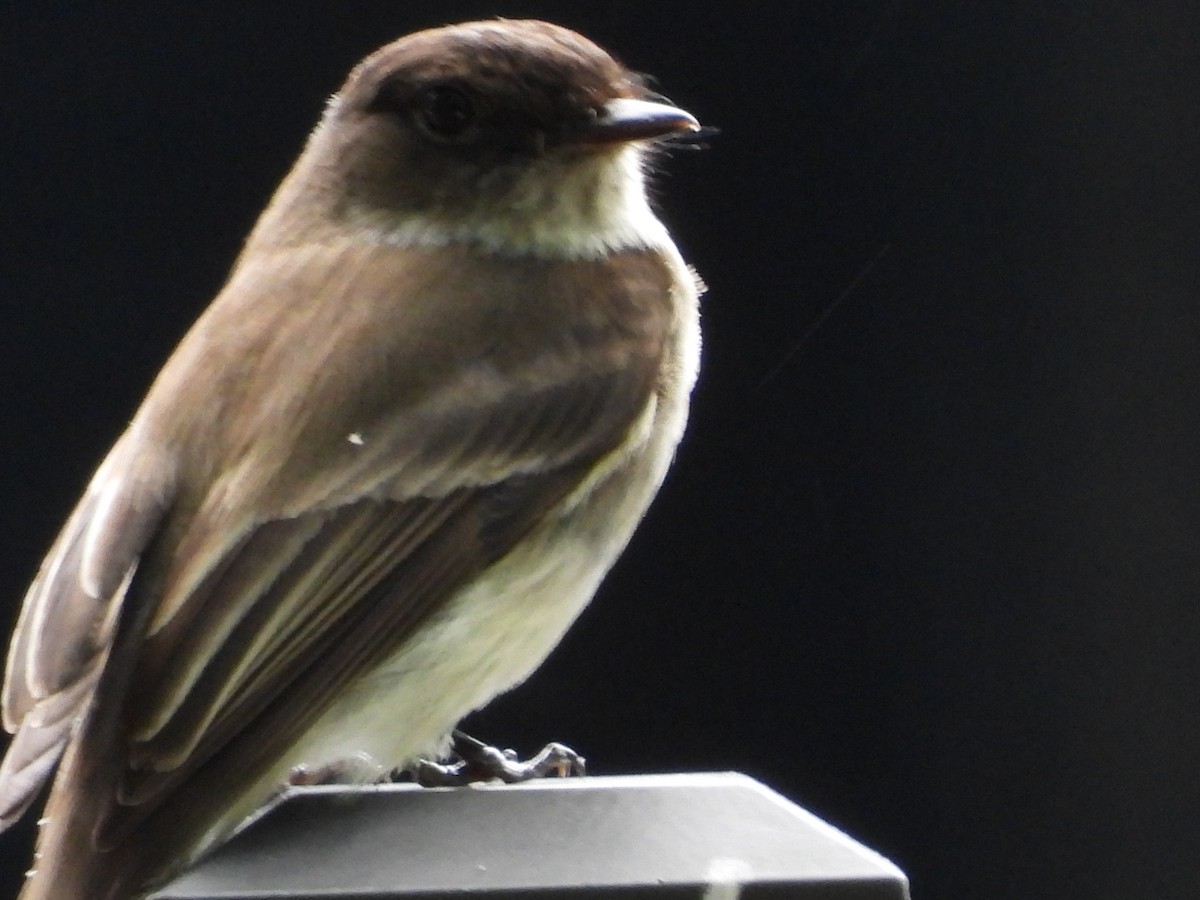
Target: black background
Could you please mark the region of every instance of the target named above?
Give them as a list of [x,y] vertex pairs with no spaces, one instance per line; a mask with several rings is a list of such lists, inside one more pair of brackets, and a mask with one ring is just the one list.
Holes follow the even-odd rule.
[[[597,773],[737,769],[758,777],[890,857],[910,874],[915,898],[1200,896],[1200,787],[1196,696],[1200,615],[1200,421],[1198,205],[1200,34],[1194,2],[1055,4],[1009,2],[591,3],[444,2],[7,4],[0,20],[0,377],[2,434],[0,595],[10,616],[58,525],[167,353],[218,287],[240,241],[351,64],[377,46],[418,27],[493,14],[542,16],[575,27],[658,79],[661,90],[722,133],[705,152],[677,151],[656,183],[664,218],[706,279],[704,368],[689,433],[664,492],[593,606],[533,680],[471,720],[474,732],[528,752],[550,738],[576,745]],[[24,866],[28,827],[4,839],[5,897]]]

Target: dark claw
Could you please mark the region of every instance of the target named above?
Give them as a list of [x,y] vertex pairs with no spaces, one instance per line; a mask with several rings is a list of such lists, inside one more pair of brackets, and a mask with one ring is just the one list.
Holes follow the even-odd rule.
[[499,780],[509,784],[554,774],[559,777],[586,774],[586,760],[566,745],[551,742],[528,761],[520,761],[513,750],[499,750],[456,730],[453,734],[453,751],[459,758],[458,762],[442,764],[426,760],[419,761],[411,770],[414,779],[423,786],[454,786],[482,781]]

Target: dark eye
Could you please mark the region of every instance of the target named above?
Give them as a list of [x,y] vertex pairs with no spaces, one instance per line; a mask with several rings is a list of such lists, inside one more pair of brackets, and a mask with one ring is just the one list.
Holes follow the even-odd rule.
[[466,91],[455,85],[444,84],[430,87],[419,95],[416,106],[417,119],[421,126],[434,138],[448,141],[462,138],[474,125],[477,115],[473,101]]

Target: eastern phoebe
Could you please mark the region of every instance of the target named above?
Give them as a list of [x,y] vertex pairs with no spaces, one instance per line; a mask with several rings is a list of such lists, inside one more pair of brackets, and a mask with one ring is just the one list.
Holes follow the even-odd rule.
[[248,238],[222,291],[165,364],[132,422],[98,470],[29,589],[10,650],[3,699],[4,725],[16,735],[0,770],[0,823],[14,822],[55,774],[24,900],[112,900],[134,896],[224,838],[293,771],[363,754],[390,768],[436,752],[460,717],[526,678],[556,645],[628,541],[665,474],[683,430],[699,357],[697,284],[647,201],[642,171],[649,141],[699,128],[693,116],[650,95],[637,77],[580,34],[543,22],[496,20],[423,31],[385,46],[354,68]]

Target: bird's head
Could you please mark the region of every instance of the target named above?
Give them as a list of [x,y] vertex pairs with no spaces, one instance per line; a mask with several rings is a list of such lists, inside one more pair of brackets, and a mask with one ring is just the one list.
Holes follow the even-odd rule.
[[361,228],[379,240],[412,245],[468,242],[501,252],[584,257],[657,242],[661,229],[647,207],[642,172],[645,142],[700,127],[691,115],[652,96],[638,77],[595,44],[566,28],[539,21],[495,20],[422,31],[381,48],[358,65],[332,101],[292,178],[308,192],[306,205],[319,193],[323,214]]

